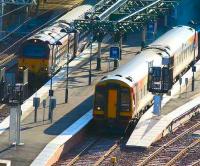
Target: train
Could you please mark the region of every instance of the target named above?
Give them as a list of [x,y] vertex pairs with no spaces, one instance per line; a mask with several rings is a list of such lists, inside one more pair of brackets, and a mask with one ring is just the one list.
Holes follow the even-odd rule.
[[[85,13],[90,12],[94,9],[92,5],[82,5],[73,9],[54,22],[49,26],[41,30],[23,42],[19,49],[18,54],[18,71],[20,72],[27,68],[28,68],[30,77],[44,78],[44,79],[49,77],[53,74],[57,72],[60,68],[77,55],[87,46],[88,37],[87,33],[81,33],[81,34],[73,29],[73,24],[74,20],[79,19],[84,19]],[[72,54],[70,51],[73,49]]]
[[[178,26],[173,28],[164,34],[152,43],[144,48],[130,61],[126,64],[120,67],[109,75],[105,76],[96,84],[95,89],[94,95],[93,114],[93,119],[95,124],[97,125],[110,127],[123,128],[123,129],[132,123],[138,120],[141,116],[153,103],[153,95],[148,89],[148,82],[149,68],[150,64],[154,69],[163,66],[163,61],[170,63],[163,69],[168,69],[164,72],[167,77],[167,72],[171,74],[172,78],[171,81],[175,82],[183,73],[187,69],[189,68],[194,59],[198,59],[198,35],[194,29],[188,26]],[[154,75],[159,74],[159,73],[154,72]],[[195,42],[196,47],[193,46]]]

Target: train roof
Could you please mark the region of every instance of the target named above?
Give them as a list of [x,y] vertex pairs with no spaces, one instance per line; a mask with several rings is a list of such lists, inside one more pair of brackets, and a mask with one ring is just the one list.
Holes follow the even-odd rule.
[[78,19],[82,19],[84,18],[84,14],[89,11],[93,9],[94,8],[90,5],[82,5],[73,9],[63,16],[57,20],[49,26],[45,28],[38,32],[34,35],[28,39],[26,40],[39,40],[44,42],[48,42],[49,44],[53,44],[61,39],[66,36],[65,28],[66,29],[70,29],[72,25],[74,20]]
[[179,50],[176,48],[181,48],[183,44],[184,44],[190,40],[189,42],[194,42],[190,39],[194,36],[195,31],[194,29],[188,26],[177,26],[167,32],[152,43],[148,46],[149,48],[153,47],[157,48],[155,47],[165,50],[171,56],[173,56],[176,51]]
[[[158,39],[151,44],[150,44],[148,49],[144,49],[139,53],[130,61],[126,64],[123,65],[119,68],[106,77],[102,78],[101,82],[100,83],[105,81],[112,80],[117,80],[125,82],[127,85],[131,86],[138,82],[147,75],[148,71],[148,66],[150,62],[153,62],[153,66],[160,66],[161,63],[162,65],[162,58],[165,57],[173,56],[174,54],[179,48],[185,42],[191,37],[194,35],[194,29],[191,28],[186,26],[182,26],[180,27],[176,27],[169,31],[163,35]],[[171,48],[164,48],[165,46],[169,46]]]
[[[146,76],[147,71],[148,73],[148,68],[149,62],[153,61],[154,64],[160,64],[162,60],[162,57],[159,55],[160,51],[158,50],[145,50],[135,56],[133,59],[126,64],[123,65],[119,68],[111,73],[111,75],[109,75],[101,80],[100,82],[101,82],[113,79],[125,82],[127,85],[132,86],[137,82]],[[155,51],[157,51],[156,55],[155,52]]]

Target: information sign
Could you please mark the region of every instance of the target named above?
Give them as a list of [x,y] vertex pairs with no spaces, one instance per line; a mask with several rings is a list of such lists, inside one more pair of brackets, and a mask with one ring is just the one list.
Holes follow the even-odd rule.
[[110,47],[110,58],[117,59],[119,59],[120,55],[120,48],[118,47]]

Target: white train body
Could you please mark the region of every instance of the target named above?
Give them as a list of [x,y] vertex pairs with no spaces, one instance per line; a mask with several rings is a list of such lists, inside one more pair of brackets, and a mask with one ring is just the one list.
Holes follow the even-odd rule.
[[[163,66],[163,63],[168,63],[173,72],[173,79],[177,78],[191,63],[194,57],[194,49],[193,45],[195,36],[195,30],[189,27],[185,26],[179,26],[175,27],[163,35],[139,53],[131,61],[117,69],[112,74],[105,77],[96,85],[95,94],[94,107],[93,111],[94,119],[101,122],[111,120],[117,122],[114,124],[120,124],[120,122],[125,122],[126,124],[132,119],[140,115],[147,106],[152,102],[153,96],[147,89],[148,84],[148,80],[149,66],[159,67]],[[196,58],[198,53],[198,49],[196,46],[196,52],[195,56]],[[101,102],[97,101],[101,99]]]

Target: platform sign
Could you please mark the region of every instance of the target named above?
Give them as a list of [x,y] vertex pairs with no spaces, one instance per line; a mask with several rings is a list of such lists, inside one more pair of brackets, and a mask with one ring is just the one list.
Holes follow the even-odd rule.
[[117,59],[121,58],[120,57],[120,48],[118,47],[110,47],[110,58]]

